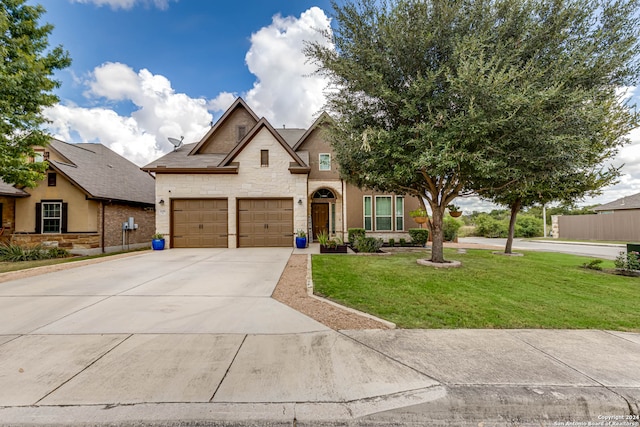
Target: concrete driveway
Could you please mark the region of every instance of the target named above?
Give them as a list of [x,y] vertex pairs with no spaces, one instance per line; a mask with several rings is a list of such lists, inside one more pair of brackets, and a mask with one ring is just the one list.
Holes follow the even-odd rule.
[[118,424],[156,420],[160,413],[177,422],[205,411],[203,418],[224,419],[228,410],[237,419],[290,419],[305,412],[305,402],[324,405],[322,411],[346,416],[363,415],[442,397],[445,392],[438,382],[270,298],[292,250],[277,247],[273,249],[168,250],[147,253],[23,279],[0,283],[0,423],[89,424],[100,421]]

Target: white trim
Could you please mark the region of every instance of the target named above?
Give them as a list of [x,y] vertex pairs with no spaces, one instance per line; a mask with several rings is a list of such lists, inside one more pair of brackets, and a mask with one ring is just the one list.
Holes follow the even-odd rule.
[[[42,234],[60,234],[62,231],[62,202],[41,202],[41,230],[40,228]],[[49,217],[45,217],[45,205],[59,205],[59,216],[55,217],[51,216]],[[45,231],[45,225],[44,227],[45,220],[58,220],[59,222],[58,231]]]
[[[389,195],[383,195],[381,196],[375,196],[375,208],[373,211],[374,215],[374,229],[377,231],[394,231],[394,215],[393,196]],[[378,215],[378,200],[383,198],[389,200],[390,204],[390,215]],[[390,228],[388,229],[380,230],[378,227],[378,218],[390,218]]]
[[[329,153],[319,153],[319,160],[318,165],[319,171],[330,171],[332,170],[331,165],[331,154]],[[323,164],[322,157],[327,155],[328,159],[328,168],[323,168]]]
[[[396,231],[404,231],[405,220],[404,215],[404,201],[405,197],[400,195],[395,197],[394,216],[394,227]],[[398,210],[398,200],[402,200],[402,208],[400,212]],[[398,227],[398,219],[401,219],[402,223],[402,227]]]
[[[363,228],[367,231],[373,231],[374,229],[373,219],[374,217],[373,212],[374,214],[373,203],[373,199],[371,195],[364,195],[363,198]],[[368,216],[366,213],[366,201],[367,197],[369,199],[370,207],[370,213]],[[367,216],[370,220],[370,225],[371,223],[370,229],[367,229],[366,222]]]

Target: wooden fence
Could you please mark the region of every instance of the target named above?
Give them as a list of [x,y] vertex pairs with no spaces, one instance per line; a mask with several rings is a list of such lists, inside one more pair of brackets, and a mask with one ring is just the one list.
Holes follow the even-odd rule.
[[640,242],[640,209],[632,210],[620,210],[607,213],[592,215],[563,215],[557,217],[558,223],[557,225],[558,237],[569,239],[592,240],[606,240],[632,242]]

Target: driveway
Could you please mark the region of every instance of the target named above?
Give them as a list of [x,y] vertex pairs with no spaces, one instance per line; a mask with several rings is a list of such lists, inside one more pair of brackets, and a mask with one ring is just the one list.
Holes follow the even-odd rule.
[[162,333],[209,333],[276,334],[311,332],[328,330],[323,325],[270,298],[291,252],[288,248],[276,248],[267,250],[256,249],[228,250],[172,250],[150,253],[0,284],[0,334],[113,334]]
[[199,416],[220,420],[232,412],[235,419],[290,419],[305,412],[305,401],[325,405],[323,410],[343,416],[361,415],[442,397],[446,393],[438,382],[270,298],[293,249],[274,248],[266,249],[178,249],[150,252],[0,284],[0,424],[40,423],[51,424],[136,423],[165,416],[177,422]]

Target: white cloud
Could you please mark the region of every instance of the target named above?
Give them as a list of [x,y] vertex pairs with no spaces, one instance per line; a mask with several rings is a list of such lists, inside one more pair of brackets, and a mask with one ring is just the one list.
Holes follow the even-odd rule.
[[109,6],[114,10],[121,9],[128,10],[134,7],[135,5],[140,4],[146,7],[154,6],[159,9],[164,10],[168,8],[170,1],[178,1],[176,0],[71,0],[71,2],[86,4],[92,3],[99,7],[105,6]]
[[89,108],[59,104],[45,111],[46,116],[53,122],[50,127],[52,134],[68,142],[100,142],[137,164],[142,165],[152,161],[173,148],[166,138],[184,136],[187,143],[199,140],[206,132],[212,117],[207,110],[207,102],[203,99],[195,99],[181,93],[175,93],[168,79],[160,75],[154,75],[146,69],[136,72],[126,65],[118,63],[106,63],[95,69],[89,80],[85,82],[89,89],[85,92],[85,96],[90,98],[94,97],[103,102],[130,101],[138,108],[128,117],[118,115],[115,111],[103,107]]
[[303,52],[305,41],[327,42],[319,30],[329,30],[330,20],[320,8],[312,7],[301,14],[299,18],[274,16],[271,25],[262,28],[251,36],[251,46],[245,58],[248,68],[258,78],[252,88],[244,95],[245,99],[259,116],[265,116],[274,126],[279,127],[285,123],[288,127],[308,127],[321,110],[325,102],[323,91],[328,83],[325,78],[313,74],[317,67],[309,63]]

